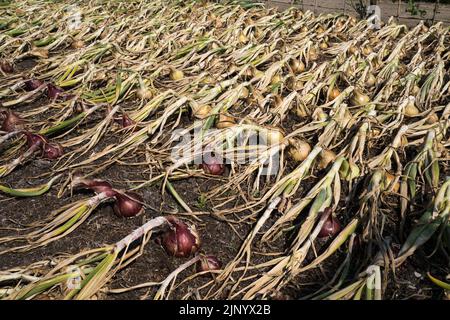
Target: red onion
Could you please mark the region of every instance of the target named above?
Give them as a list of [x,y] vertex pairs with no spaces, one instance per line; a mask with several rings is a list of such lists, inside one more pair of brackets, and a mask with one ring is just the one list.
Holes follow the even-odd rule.
[[1,128],[2,131],[9,132],[20,130],[24,128],[24,123],[26,122],[22,119],[15,113],[12,111],[8,110],[4,112],[5,114],[5,118],[3,121]]
[[216,159],[217,158],[213,157],[210,158],[203,161],[202,165],[201,165],[205,173],[213,175],[221,175],[223,174],[225,170],[225,166],[220,159]]
[[137,123],[136,122],[130,118],[127,114],[124,113],[122,116],[121,123],[122,127],[125,128],[133,126]]
[[44,82],[40,80],[36,79],[31,79],[25,82],[25,90],[27,91],[31,91],[35,90],[44,84]]
[[141,196],[134,192],[130,192],[120,193],[116,192],[116,201],[113,207],[115,214],[122,217],[131,217],[137,215],[143,211],[143,203],[142,205],[143,200]]
[[328,214],[328,217],[322,226],[322,227],[318,235],[319,238],[325,238],[330,236],[334,236],[341,231],[341,226],[337,218],[336,218],[328,211],[331,211],[331,208],[326,208],[323,214],[326,215]]
[[56,159],[62,156],[64,153],[63,147],[60,144],[56,143],[45,143],[43,146],[42,151],[43,149],[43,157],[51,160]]
[[170,229],[162,235],[161,244],[167,253],[172,256],[179,257],[187,257],[195,253],[199,249],[200,245],[200,239],[194,225],[190,226],[179,220],[174,217],[167,217],[167,219],[171,225]]
[[222,265],[221,263],[215,256],[211,255],[202,255],[199,260],[196,267],[197,267],[197,272],[211,271],[218,270],[220,269]]
[[64,91],[63,89],[52,84],[47,84],[47,94],[50,99],[55,99],[59,97]]
[[12,73],[14,72],[14,68],[12,64],[4,60],[3,60],[1,61],[0,62],[0,69],[5,73]]
[[36,144],[42,145],[49,142],[48,141],[45,137],[44,137],[38,134],[34,134],[29,132],[24,132],[25,135],[27,139],[28,148]]
[[75,187],[80,188],[88,189],[94,191],[95,193],[108,192],[106,193],[111,192],[111,196],[115,196],[117,192],[113,190],[113,186],[108,182],[103,180],[97,179],[87,180],[81,179],[76,183]]

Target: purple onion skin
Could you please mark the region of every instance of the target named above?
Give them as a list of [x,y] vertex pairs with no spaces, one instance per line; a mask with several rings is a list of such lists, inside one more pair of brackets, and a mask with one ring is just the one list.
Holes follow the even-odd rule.
[[34,134],[29,132],[24,132],[25,135],[27,140],[28,147],[31,147],[35,145],[43,146],[44,144],[48,143],[48,140],[44,137],[38,134]]
[[63,147],[59,144],[55,143],[45,143],[43,146],[43,157],[47,159],[52,160],[60,158],[64,153]]
[[7,132],[11,132],[23,129],[25,121],[23,120],[15,113],[12,111],[9,110],[5,111],[5,118],[2,123],[1,130]]
[[124,192],[126,194],[116,193],[115,198],[116,196],[116,201],[114,204],[113,209],[115,214],[122,217],[132,217],[142,213],[143,209],[143,205],[142,204],[143,200],[141,196],[134,192]]
[[200,244],[200,240],[198,235],[194,227],[190,227],[183,222],[173,217],[168,217],[167,219],[171,225],[171,229],[163,234],[161,240],[161,244],[165,250],[168,255],[176,257],[184,258],[188,257],[198,251]]
[[225,170],[225,166],[224,164],[219,162],[220,161],[214,158],[212,158],[207,161],[204,161],[201,166],[206,174],[217,175],[223,175],[223,174]]
[[55,99],[59,97],[64,91],[63,89],[52,84],[47,84],[47,94],[50,99]]
[[341,226],[337,218],[336,218],[330,213],[327,219],[324,223],[318,235],[318,238],[322,238],[333,237],[341,231]]
[[36,79],[30,79],[25,82],[25,90],[27,91],[31,91],[35,90],[43,85],[44,83],[43,81]]
[[137,123],[128,116],[129,115],[123,114],[122,117],[121,124],[123,128],[125,128],[133,126]]
[[5,73],[10,74],[14,72],[14,68],[12,64],[6,61],[0,61],[0,69]]
[[222,266],[222,264],[215,256],[211,255],[202,255],[197,263],[197,272],[201,272],[210,271],[220,270]]

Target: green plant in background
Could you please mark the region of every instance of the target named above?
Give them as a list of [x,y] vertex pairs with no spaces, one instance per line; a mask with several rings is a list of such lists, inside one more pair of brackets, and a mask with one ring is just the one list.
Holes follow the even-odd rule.
[[418,4],[417,4],[415,0],[408,0],[408,3],[406,11],[407,12],[411,14],[413,16],[419,15],[420,17],[424,17],[427,13],[427,11],[422,9],[421,10]]

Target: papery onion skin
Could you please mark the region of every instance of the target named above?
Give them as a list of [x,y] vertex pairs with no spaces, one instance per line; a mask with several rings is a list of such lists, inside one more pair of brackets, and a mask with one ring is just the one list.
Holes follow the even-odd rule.
[[5,116],[5,118],[3,121],[0,129],[3,131],[7,132],[11,132],[21,130],[24,128],[25,121],[19,117],[16,113],[10,110],[8,110],[4,112]]
[[7,61],[0,61],[0,69],[5,73],[10,74],[14,72],[14,68],[12,64]]
[[211,255],[201,255],[200,259],[197,263],[196,268],[197,272],[202,272],[220,270],[222,266],[222,264],[215,256]]
[[160,242],[167,254],[171,256],[183,258],[188,257],[198,251],[200,244],[200,239],[196,230],[194,226],[189,226],[185,223],[178,219],[174,217],[167,217],[167,221],[171,224],[171,228],[162,235]]
[[213,158],[212,158],[205,161],[203,162],[201,166],[206,174],[217,175],[221,175],[223,174],[225,170],[225,166],[220,160]]
[[34,79],[30,79],[25,82],[25,90],[27,91],[31,91],[35,90],[45,84],[44,83],[42,80]]
[[123,217],[132,217],[137,215],[143,212],[143,200],[141,196],[134,192],[128,191],[123,194],[119,192],[116,195],[116,202],[114,203],[113,210],[116,215]]
[[38,134],[36,134],[28,132],[23,132],[26,137],[28,147],[31,147],[35,145],[39,145],[42,146],[43,144],[48,143],[48,140],[44,137]]
[[78,181],[76,177],[75,180],[76,182],[74,186],[75,188],[84,189],[88,189],[93,191],[96,193],[107,193],[109,197],[110,196],[115,196],[117,192],[114,190],[112,185],[108,182],[104,180],[98,179],[79,179]]
[[45,143],[43,146],[43,157],[47,159],[52,160],[59,158],[64,154],[64,150],[62,146],[60,144],[56,143]]

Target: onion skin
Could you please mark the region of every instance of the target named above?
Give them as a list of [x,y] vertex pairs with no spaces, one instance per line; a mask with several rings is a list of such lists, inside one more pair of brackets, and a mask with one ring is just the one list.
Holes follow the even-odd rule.
[[211,255],[201,255],[200,259],[197,263],[196,268],[197,272],[202,272],[220,270],[222,266],[222,264],[215,256]]
[[41,146],[48,142],[48,140],[44,137],[38,134],[34,134],[29,132],[24,132],[25,135],[27,140],[28,147],[33,147],[31,146],[37,145]]
[[128,115],[124,113],[122,116],[121,123],[121,125],[123,128],[127,128],[135,125],[136,123],[135,121],[131,119]]
[[2,123],[1,130],[7,132],[11,132],[21,130],[24,128],[25,121],[19,117],[16,113],[10,110],[6,110],[8,111],[5,111],[5,118]]
[[43,81],[36,79],[30,79],[25,82],[25,90],[27,91],[31,91],[35,90],[43,85],[44,83]]
[[328,214],[328,217],[322,226],[322,227],[318,235],[318,238],[322,238],[333,237],[340,232],[341,228],[341,226],[339,222],[329,211],[331,211],[331,208],[326,208],[323,213],[324,214]]
[[211,158],[206,161],[203,162],[201,166],[205,173],[207,174],[216,175],[218,176],[223,174],[225,170],[225,165],[219,160],[215,158]]
[[117,192],[115,196],[117,201],[114,203],[113,210],[116,215],[123,217],[132,217],[137,215],[143,212],[143,203],[142,205],[143,200],[141,196],[134,192],[128,192],[127,190],[124,194]]
[[64,153],[63,147],[60,144],[56,143],[45,143],[43,146],[42,151],[43,149],[43,157],[50,160],[53,160],[61,157]]
[[4,61],[0,61],[0,70],[4,72],[5,73],[10,74],[14,72],[14,68],[12,64],[8,62],[3,60]]
[[171,228],[163,234],[160,241],[167,254],[171,256],[177,257],[184,258],[188,257],[198,251],[200,244],[200,239],[196,230],[194,226],[190,226],[174,217],[167,217],[167,221],[171,224]]
[[63,89],[52,84],[47,84],[47,94],[50,99],[55,99],[59,97],[64,91]]
[[108,182],[103,180],[97,179],[87,180],[89,179],[82,179],[77,181],[76,182],[74,186],[75,187],[81,189],[87,189],[93,191],[98,194],[99,193],[106,193],[111,197],[115,196],[117,192],[114,190],[112,185]]

